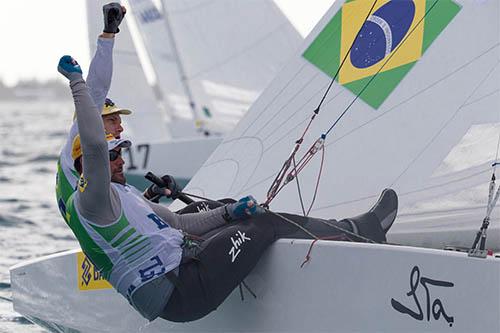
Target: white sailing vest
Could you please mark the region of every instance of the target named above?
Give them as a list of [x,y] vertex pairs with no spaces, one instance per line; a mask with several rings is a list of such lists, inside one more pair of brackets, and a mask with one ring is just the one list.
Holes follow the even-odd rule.
[[74,204],[74,200],[78,200],[78,190],[68,201],[68,211],[70,215],[68,221],[84,252],[119,293],[129,299],[133,291],[148,282],[163,275],[179,266],[182,254],[183,234],[178,230],[170,227],[166,222],[156,215],[143,198],[141,193],[132,186],[111,183],[119,195],[122,211],[121,217],[111,225],[99,226],[81,216]]

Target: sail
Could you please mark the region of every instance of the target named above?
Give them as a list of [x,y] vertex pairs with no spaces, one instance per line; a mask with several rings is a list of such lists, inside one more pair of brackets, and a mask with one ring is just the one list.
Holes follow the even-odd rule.
[[[186,188],[186,192],[198,193],[211,198],[236,197],[252,194],[261,202],[266,201],[268,190],[305,130],[314,110],[320,105],[319,112],[306,132],[296,158],[296,163],[321,135],[325,135],[324,150],[319,149],[296,178],[282,189],[270,204],[271,210],[301,213],[313,204],[309,215],[326,218],[338,218],[357,215],[370,207],[384,188],[391,187],[398,192],[400,203],[398,218],[389,236],[390,240],[412,245],[441,247],[446,244],[470,246],[486,212],[491,165],[495,160],[500,129],[499,66],[500,3],[495,0],[416,0],[412,1],[356,0],[350,1],[336,1],[307,38],[297,52],[254,104],[242,120],[205,163]],[[491,217],[488,246],[500,249],[500,208],[495,208]]]
[[[140,117],[136,116],[132,118],[122,117],[122,119],[125,124],[127,135],[134,138],[134,143],[138,143],[146,141],[154,141],[165,140],[170,137],[166,124],[164,113],[159,109],[158,102],[146,78],[127,24],[122,24],[115,41],[113,61],[114,63],[114,70],[111,88],[108,96],[119,106],[131,109],[135,115],[140,114]],[[87,11],[88,33],[91,57],[92,57],[95,51],[97,36],[102,33],[103,26],[102,19],[102,6],[110,1],[102,0],[96,1],[92,0],[86,0]],[[155,123],[155,127],[150,125]]]
[[152,63],[161,94],[161,99],[165,106],[166,110],[172,118],[181,118],[193,119],[195,118],[190,108],[191,97],[189,89],[185,84],[185,76],[182,67],[181,60],[178,55],[174,38],[169,27],[169,23],[159,11],[153,1],[138,1],[130,0],[123,4],[130,6],[128,19],[132,17],[136,24],[142,40]]
[[161,6],[151,0],[129,0],[127,2],[135,19],[144,44],[153,64],[165,107],[171,116],[176,120],[191,119],[190,124],[194,125],[193,119],[200,121],[215,132],[226,132],[232,128],[301,42],[301,38],[290,23],[273,2],[268,0],[244,1],[221,0],[208,2],[199,0],[193,1],[169,0],[161,1]]

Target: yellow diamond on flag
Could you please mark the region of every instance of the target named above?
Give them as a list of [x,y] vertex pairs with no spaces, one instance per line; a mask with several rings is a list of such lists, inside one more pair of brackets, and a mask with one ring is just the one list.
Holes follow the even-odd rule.
[[[342,60],[352,45],[352,49],[339,73],[339,83],[344,84],[355,81],[374,75],[379,71],[383,72],[417,61],[422,55],[422,48],[424,33],[425,0],[401,1],[378,0],[366,22],[365,19],[373,4],[373,1],[359,0],[346,3],[342,8],[342,27],[340,55]],[[359,30],[360,33],[357,40],[353,43]]]

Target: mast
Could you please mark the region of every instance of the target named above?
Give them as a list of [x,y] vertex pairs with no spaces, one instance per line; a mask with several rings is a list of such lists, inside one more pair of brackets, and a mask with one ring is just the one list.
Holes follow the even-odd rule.
[[201,120],[201,116],[197,110],[195,101],[190,87],[187,81],[187,77],[180,57],[172,29],[169,20],[167,7],[165,1],[161,0],[161,3],[164,16],[165,19],[163,20],[168,34],[175,60],[177,64],[177,67],[183,89],[188,99],[191,112],[196,124],[198,120]]

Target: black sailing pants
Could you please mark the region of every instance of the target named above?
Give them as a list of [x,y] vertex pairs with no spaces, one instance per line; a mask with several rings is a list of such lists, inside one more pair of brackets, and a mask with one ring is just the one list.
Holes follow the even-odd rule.
[[[212,236],[200,243],[200,250],[195,254],[193,259],[181,264],[176,287],[168,303],[160,317],[175,322],[182,322],[198,320],[217,308],[225,299],[242,281],[256,265],[264,252],[274,241],[280,238],[294,238],[311,239],[312,237],[297,227],[270,213],[265,213],[241,222],[227,225],[220,228],[215,232],[208,232]],[[339,236],[343,234],[320,220],[289,214],[280,214],[301,225],[318,237],[326,237]],[[351,230],[350,223],[345,221],[327,221],[335,224],[344,229]],[[373,223],[374,228],[380,228],[379,223]]]

